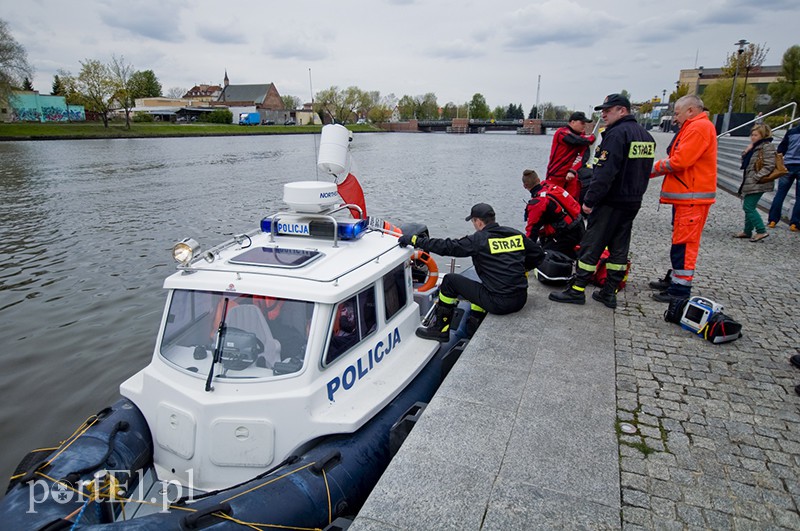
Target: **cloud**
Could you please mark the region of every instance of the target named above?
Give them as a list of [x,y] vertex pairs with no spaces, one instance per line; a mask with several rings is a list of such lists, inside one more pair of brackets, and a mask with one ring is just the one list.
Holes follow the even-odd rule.
[[483,46],[474,41],[468,42],[460,39],[444,43],[438,43],[427,50],[427,55],[438,58],[457,60],[464,59],[468,59],[480,57],[485,54]]
[[134,8],[113,2],[107,2],[101,5],[99,12],[100,20],[110,27],[128,30],[131,34],[165,42],[181,42],[185,39],[179,29],[180,13],[184,2],[166,0],[162,0],[154,4],[137,3]]
[[657,16],[638,20],[625,31],[633,43],[655,43],[674,42],[683,36],[692,34],[704,25],[696,11],[678,9],[662,13]]
[[216,44],[244,44],[248,41],[245,37],[245,33],[241,31],[241,25],[237,23],[233,22],[226,25],[202,25],[198,27],[196,32],[199,37],[208,42]]
[[508,36],[505,41],[505,48],[520,51],[527,50],[550,43],[563,44],[569,46],[589,46],[602,37],[604,30],[612,26],[608,15],[598,13],[594,5],[582,6],[570,0],[549,0],[540,4],[533,4],[517,10],[505,16],[500,31]]
[[334,36],[329,32],[317,33],[310,34],[303,31],[289,34],[273,34],[267,38],[263,47],[263,52],[268,55],[277,59],[293,59],[305,61],[319,61],[329,57],[329,51],[330,41],[335,40]]

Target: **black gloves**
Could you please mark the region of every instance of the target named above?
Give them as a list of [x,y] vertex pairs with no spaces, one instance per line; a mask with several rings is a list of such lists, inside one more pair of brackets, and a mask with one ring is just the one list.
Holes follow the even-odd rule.
[[404,234],[398,238],[398,245],[402,247],[414,246],[416,239],[416,235]]

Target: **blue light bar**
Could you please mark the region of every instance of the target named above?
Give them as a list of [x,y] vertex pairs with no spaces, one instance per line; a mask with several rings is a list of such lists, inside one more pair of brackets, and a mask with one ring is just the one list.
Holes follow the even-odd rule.
[[[326,220],[321,220],[317,219],[308,221],[289,220],[287,221],[278,219],[276,235],[282,235],[303,236],[330,239],[333,239],[333,222]],[[357,240],[368,230],[368,220],[362,219],[360,220],[337,220],[338,239],[343,240]],[[265,233],[271,233],[272,218],[268,217],[261,220],[261,230]]]

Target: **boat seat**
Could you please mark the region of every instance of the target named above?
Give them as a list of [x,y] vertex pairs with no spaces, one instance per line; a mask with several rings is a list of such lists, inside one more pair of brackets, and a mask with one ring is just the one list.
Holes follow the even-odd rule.
[[260,309],[254,305],[250,304],[245,304],[233,307],[228,312],[226,322],[228,326],[234,327],[249,332],[254,333],[259,340],[264,344],[264,352],[259,355],[259,360],[263,360],[267,368],[272,369],[275,363],[280,361],[281,344],[273,336],[266,319]]

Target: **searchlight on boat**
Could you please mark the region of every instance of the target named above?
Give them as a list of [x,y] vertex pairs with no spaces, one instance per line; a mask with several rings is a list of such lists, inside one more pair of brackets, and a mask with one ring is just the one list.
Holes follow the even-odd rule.
[[188,265],[192,260],[200,251],[200,244],[195,240],[191,238],[186,238],[175,244],[172,251],[172,255],[175,260],[182,265]]

